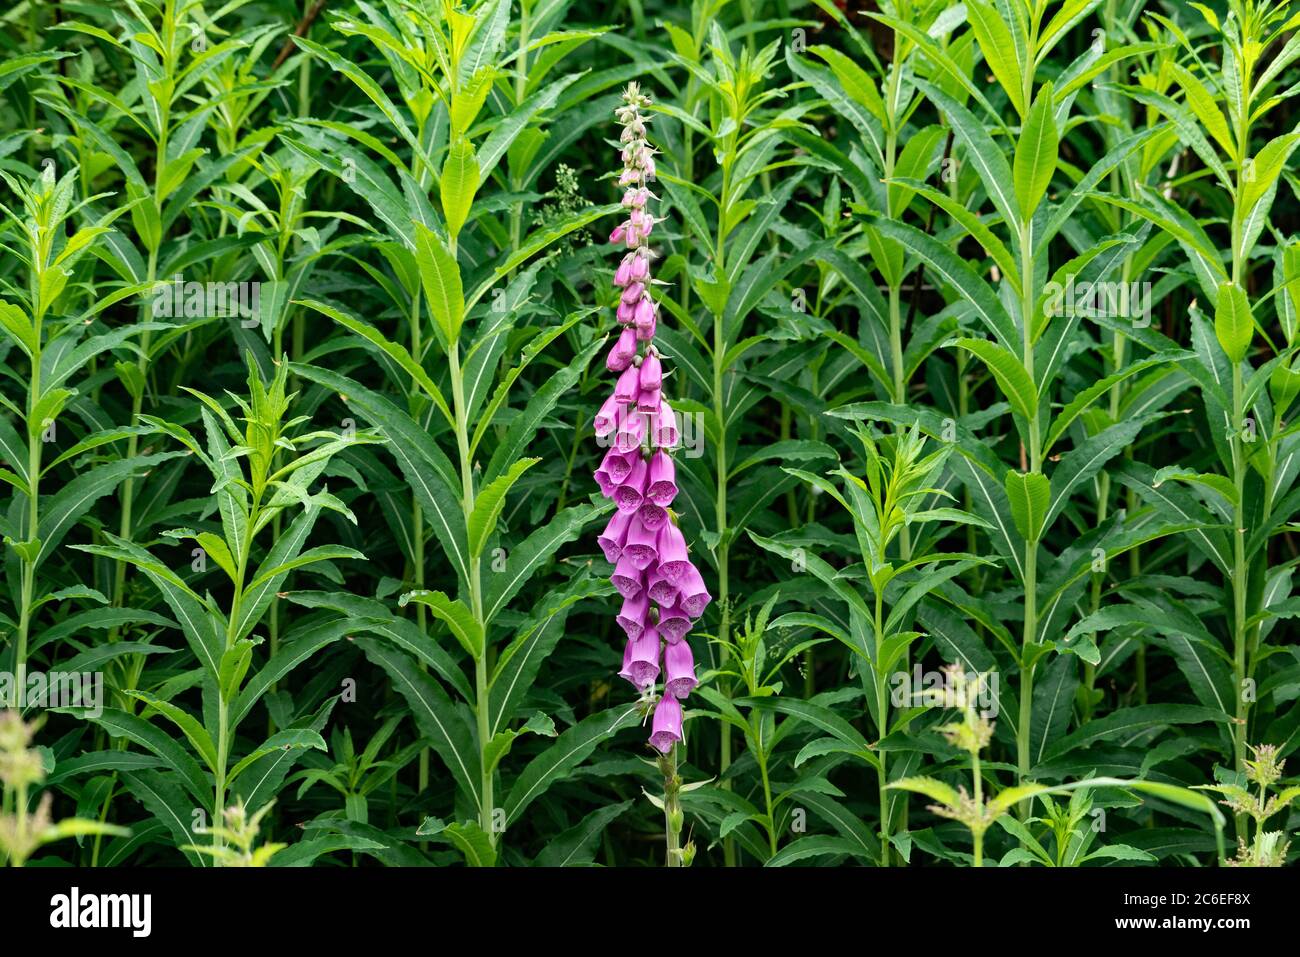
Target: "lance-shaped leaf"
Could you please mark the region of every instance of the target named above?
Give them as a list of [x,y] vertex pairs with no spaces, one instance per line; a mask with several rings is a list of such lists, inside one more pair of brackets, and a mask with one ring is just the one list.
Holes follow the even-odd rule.
[[971,303],[977,316],[1006,351],[1016,349],[1019,338],[1015,324],[992,289],[965,261],[936,239],[910,225],[879,218],[871,218],[871,225],[884,235],[896,239],[911,252],[919,256],[936,275]]
[[959,338],[952,343],[969,351],[982,360],[993,375],[1001,391],[1015,412],[1031,422],[1038,413],[1037,391],[1024,367],[1014,354],[999,344],[986,340],[970,338]]
[[1009,500],[1013,519],[1017,529],[1028,543],[1038,543],[1044,528],[1044,523],[1051,500],[1051,483],[1045,475],[1036,472],[1022,473],[1009,469],[1004,479],[1004,487]]
[[481,809],[483,797],[480,788],[480,759],[470,728],[440,685],[405,654],[383,642],[367,637],[357,637],[352,640],[362,649],[369,659],[387,672],[395,687],[406,700],[417,726],[450,771],[458,786],[477,808]]
[[459,265],[441,237],[421,223],[415,221],[415,256],[423,290],[434,320],[440,343],[447,352],[458,341],[466,307]]
[[307,306],[327,316],[375,346],[412,377],[414,381],[430,398],[450,425],[454,425],[455,419],[440,390],[422,366],[414,359],[406,348],[385,338],[377,329],[344,311],[330,305],[314,300],[294,300],[295,304]]
[[598,505],[578,505],[567,508],[552,518],[548,524],[537,529],[518,545],[507,549],[502,568],[498,570],[494,567],[488,576],[487,595],[484,605],[484,622],[490,623],[539,568],[563,545],[575,538],[585,526],[610,508],[608,502]]
[[1214,323],[1216,337],[1225,354],[1232,363],[1240,363],[1248,353],[1254,332],[1254,322],[1249,302],[1244,289],[1230,280],[1219,284]]
[[1052,87],[1050,81],[1042,87],[1025,120],[1015,152],[1013,174],[1018,207],[1025,223],[1030,222],[1049,186],[1057,167],[1059,140],[1054,118]]
[[86,717],[102,727],[112,738],[124,738],[146,749],[163,761],[165,765],[173,771],[178,782],[184,786],[199,807],[207,807],[212,797],[211,785],[198,764],[182,746],[161,728],[135,715],[113,708],[106,708],[98,715],[87,713]]
[[1023,117],[1027,106],[1024,95],[1024,76],[1026,65],[1018,55],[1019,49],[1012,34],[1017,25],[1006,23],[992,5],[979,0],[967,0],[967,16],[986,62],[1017,112]]
[[93,546],[73,545],[75,549],[125,562],[137,567],[154,583],[173,612],[198,660],[215,682],[219,674],[219,663],[224,651],[225,624],[220,615],[203,602],[185,581],[146,550],[109,533],[104,533],[111,546]]
[[411,601],[426,606],[436,618],[446,623],[459,643],[471,657],[476,660],[482,656],[484,648],[484,639],[483,630],[471,611],[464,603],[457,599],[451,599],[442,591],[419,590],[405,593],[401,598],[399,604],[404,607]]
[[209,733],[194,717],[175,705],[142,691],[128,690],[127,694],[143,702],[176,725],[215,775],[218,762],[216,748]]
[[38,566],[46,560],[71,529],[99,499],[113,492],[122,482],[159,464],[185,454],[180,452],[170,452],[113,461],[96,467],[78,476],[61,488],[51,500],[44,503],[41,511],[38,535],[41,545],[35,561]]
[[328,749],[320,733],[310,729],[289,729],[274,734],[234,766],[228,774],[228,784],[232,784],[250,765],[265,755],[282,750],[286,751],[309,748],[324,751]]
[[589,716],[561,734],[553,744],[526,765],[511,787],[504,804],[507,826],[516,821],[521,813],[559,778],[578,765],[603,741],[622,728],[635,724],[638,717],[637,705],[623,705]]
[[468,216],[479,185],[479,169],[472,144],[466,137],[453,143],[445,160],[440,181],[441,202],[448,232],[454,242],[457,238]]
[[120,778],[125,788],[140,803],[153,819],[160,822],[170,832],[173,842],[193,866],[211,866],[204,856],[188,849],[199,836],[192,833],[190,824],[195,820],[194,807],[205,807],[211,795],[197,801],[187,796],[174,777],[149,769],[122,771]]
[[388,447],[396,459],[401,471],[461,581],[469,581],[469,568],[463,511],[458,497],[459,481],[450,462],[431,436],[405,412],[397,408],[389,399],[331,371],[304,364],[292,363],[291,370],[297,375],[336,390],[371,422],[384,431],[389,440]]
[[481,489],[475,498],[474,508],[467,521],[468,541],[472,560],[480,557],[504,507],[506,496],[511,488],[523,473],[539,462],[541,458],[526,458],[515,461],[506,472],[494,479]]

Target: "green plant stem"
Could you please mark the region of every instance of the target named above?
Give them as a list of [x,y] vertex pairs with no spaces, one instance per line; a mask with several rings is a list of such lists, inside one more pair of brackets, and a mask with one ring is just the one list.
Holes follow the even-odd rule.
[[[886,692],[885,676],[879,673],[878,664],[882,659],[884,638],[883,609],[883,589],[875,588],[874,659],[872,666],[876,671],[875,681],[879,739],[883,742],[888,730],[888,699]],[[891,865],[892,850],[890,839],[890,821],[887,786],[888,782],[887,753],[883,748],[877,747],[878,767],[878,790],[880,809],[881,854],[880,863],[883,868]]]
[[[1032,692],[1035,666],[1029,658],[1037,641],[1037,614],[1036,605],[1038,540],[1025,543],[1024,583],[1024,616],[1021,655],[1019,722],[1017,729],[1017,767],[1019,780],[1023,783],[1028,777],[1031,767],[1029,754],[1032,712]],[[1031,383],[1035,381],[1035,368],[1033,332],[1036,297],[1034,282],[1035,267],[1033,245],[1032,222],[1022,223],[1019,231],[1022,280],[1022,362]],[[1028,421],[1029,437],[1029,472],[1041,473],[1040,417],[1036,414]],[[1028,815],[1031,803],[1023,800],[1018,806],[1018,812],[1022,818]]]
[[679,798],[680,782],[678,772],[679,744],[674,744],[667,755],[660,760],[664,775],[664,791],[663,806],[665,818],[665,867],[681,867],[683,863],[680,842],[682,815]]
[[[498,841],[493,828],[493,776],[485,756],[489,739],[489,713],[487,647],[475,659],[475,709],[480,765],[480,826],[494,847]],[[456,424],[456,434],[462,483],[462,507],[467,523],[474,510],[475,494],[468,437],[468,411],[465,398],[458,343],[454,342],[449,347],[450,374],[453,392],[453,408]],[[487,632],[484,617],[480,563],[478,557],[470,556],[470,582],[471,611],[485,638]]]
[[[414,583],[417,590],[423,590],[426,584],[424,527],[423,512],[418,500],[412,494],[412,556]],[[420,318],[421,289],[418,285],[413,293],[409,319],[412,359],[423,367],[423,345]],[[421,748],[417,761],[417,791],[423,796],[428,787],[430,770],[430,748]],[[416,601],[416,620],[420,633],[425,635],[426,619],[426,605]],[[413,403],[409,409],[413,414],[415,410]],[[425,668],[424,663],[420,661],[420,667]]]
[[770,854],[774,857],[778,849],[778,843],[767,753],[763,738],[763,726],[765,718],[761,713],[756,713],[752,719],[754,723],[753,738],[756,744],[754,756],[759,769],[764,795],[766,822],[766,829],[768,833]]
[[[37,539],[39,528],[39,494],[44,424],[30,420],[40,396],[41,382],[41,369],[42,315],[36,310],[34,319],[36,351],[32,358],[31,382],[29,392],[27,427],[28,435],[28,501],[26,539],[30,544]],[[22,562],[21,581],[20,614],[15,653],[14,667],[16,692],[20,697],[26,687],[27,654],[35,587],[35,558],[24,557]]]

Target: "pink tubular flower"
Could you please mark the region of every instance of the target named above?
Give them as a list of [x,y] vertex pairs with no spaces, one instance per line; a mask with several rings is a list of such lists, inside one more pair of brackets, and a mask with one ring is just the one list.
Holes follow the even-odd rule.
[[680,443],[680,434],[676,415],[667,401],[661,400],[659,408],[652,416],[652,443],[655,447],[671,449],[677,447]]
[[658,561],[657,546],[657,533],[645,528],[639,517],[633,517],[629,526],[623,552],[635,567],[641,570],[645,570]]
[[610,578],[616,589],[624,598],[633,598],[639,595],[642,590],[643,576],[641,570],[637,568],[626,555],[621,555]]
[[602,405],[595,418],[593,424],[595,434],[599,437],[604,437],[614,432],[618,425],[618,419],[620,408],[614,396],[612,394]]
[[659,673],[660,643],[659,635],[654,627],[645,627],[636,638],[630,640],[630,651],[628,663],[620,674],[640,690],[653,684]]
[[676,696],[666,693],[659,701],[655,709],[650,744],[662,753],[667,754],[675,744],[682,740],[682,727],[683,715],[680,702]]
[[[642,281],[647,279],[649,275],[648,266],[648,254],[639,250],[637,253],[633,254],[629,266],[629,278],[636,281]],[[646,195],[642,199],[643,203],[648,197],[648,191],[645,191]]]
[[639,366],[633,364],[622,372],[616,384],[614,395],[615,401],[623,405],[634,402],[638,398],[640,390],[639,381]]
[[688,568],[692,566],[687,553],[687,548],[683,534],[674,522],[669,521],[660,529],[658,537],[658,569],[661,575],[675,586],[680,585],[682,577]]
[[607,561],[611,563],[617,563],[621,554],[626,536],[627,530],[632,518],[630,514],[616,510],[598,540]]
[[662,386],[662,366],[660,358],[656,351],[649,349],[643,359],[640,367],[639,382],[639,387],[643,392],[647,390],[659,390]]
[[632,466],[622,482],[618,484],[613,495],[614,500],[619,511],[629,513],[635,513],[642,502],[648,475],[648,469],[644,459],[638,453],[632,453]]
[[663,671],[663,692],[657,695],[650,744],[664,754],[682,740],[683,709],[680,701],[697,687],[693,655],[684,638],[711,600],[698,569],[690,560],[685,537],[669,507],[679,493],[672,450],[681,443],[677,416],[664,397],[665,369],[654,341],[660,316],[652,267],[655,257],[649,243],[658,221],[651,206],[658,201],[649,186],[656,178],[656,152],[647,139],[649,100],[635,83],[629,85],[618,110],[623,220],[610,234],[609,243],[625,248],[612,278],[618,294],[614,314],[621,331],[606,357],[606,370],[619,375],[612,395],[603,403],[592,425],[606,452],[594,476],[603,496],[614,499],[616,509],[597,541],[607,561],[614,565],[610,580],[623,599],[616,621],[628,637],[619,674],[634,685],[646,703],[656,701],[656,685]]
[[661,391],[657,388],[650,390],[642,388],[639,394],[637,402],[637,409],[639,412],[652,413],[656,411],[659,405],[661,398]]
[[680,590],[679,604],[690,618],[699,618],[711,600],[711,596],[704,584],[703,579],[698,569],[689,562],[678,583]]
[[623,628],[630,640],[638,637],[646,626],[649,609],[649,596],[643,591],[634,598],[625,598],[617,619],[618,624]]
[[[678,490],[675,481],[675,464],[673,458],[661,449],[657,449],[651,459],[649,468],[648,485],[644,497],[650,502],[665,508],[673,502]],[[614,477],[612,470],[609,474]]]
[[656,602],[660,607],[667,607],[673,605],[677,598],[679,587],[665,579],[656,566],[649,570],[647,575],[646,586],[648,597]]
[[615,448],[622,452],[633,452],[639,449],[646,433],[646,417],[634,409],[625,409],[620,412],[619,424],[615,436]]
[[635,301],[634,321],[638,329],[649,326],[653,323],[655,316],[655,309],[651,300],[647,296]]
[[667,520],[668,514],[666,508],[645,499],[638,510],[637,514],[645,528],[652,531],[656,531],[662,527]]
[[693,656],[688,641],[683,640],[668,644],[664,651],[665,690],[667,694],[679,699],[685,698],[697,685]]
[[653,340],[657,330],[657,323],[656,319],[653,315],[646,325],[637,325],[635,328],[636,339],[639,341],[649,342]]
[[659,606],[659,632],[668,642],[675,643],[681,640],[690,630],[691,622],[686,613],[676,606],[669,607]]
[[606,454],[599,469],[605,472],[615,484],[622,484],[634,467],[633,463],[629,461],[627,455],[619,452],[615,449],[611,449]]
[[619,338],[608,354],[606,361],[606,368],[612,372],[622,372],[631,366],[637,351],[637,341],[634,327],[629,327],[624,329]]

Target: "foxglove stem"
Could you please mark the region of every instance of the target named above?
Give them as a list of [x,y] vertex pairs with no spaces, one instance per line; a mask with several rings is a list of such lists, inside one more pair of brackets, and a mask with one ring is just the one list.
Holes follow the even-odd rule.
[[683,823],[683,816],[680,805],[679,796],[681,782],[678,773],[678,745],[673,745],[669,752],[659,759],[660,769],[664,779],[663,805],[665,818],[665,834],[666,842],[665,867],[683,867],[683,857],[680,842],[680,834]]

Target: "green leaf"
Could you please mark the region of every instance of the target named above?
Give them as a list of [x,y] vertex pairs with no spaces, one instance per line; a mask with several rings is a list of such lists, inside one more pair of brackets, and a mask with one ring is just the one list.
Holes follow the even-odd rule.
[[1025,120],[1015,152],[1013,176],[1018,205],[1024,224],[1031,221],[1051,182],[1057,167],[1059,140],[1054,119],[1052,85],[1049,81],[1041,88]]
[[1235,364],[1244,360],[1254,335],[1254,321],[1245,291],[1241,286],[1229,280],[1219,284],[1214,323],[1216,337],[1228,360]]
[[385,338],[378,330],[347,313],[334,307],[315,300],[294,300],[295,304],[307,306],[331,318],[354,333],[377,347],[409,375],[431,399],[450,425],[455,426],[455,419],[440,390],[422,366],[414,359],[406,348]]
[[1004,479],[1004,487],[1009,499],[1013,520],[1018,530],[1028,543],[1035,544],[1039,541],[1044,530],[1043,525],[1051,502],[1051,484],[1046,476],[1036,472],[1022,473],[1009,469]]
[[582,816],[579,822],[550,841],[537,857],[534,864],[539,867],[566,867],[587,866],[593,862],[596,849],[600,842],[600,838],[606,827],[631,808],[634,802],[629,800],[616,804],[606,805]]
[[112,708],[105,708],[99,716],[87,713],[86,717],[102,727],[112,738],[125,738],[153,753],[172,771],[188,791],[194,803],[186,800],[187,807],[207,807],[212,797],[211,785],[198,764],[182,746],[161,728],[127,712]]
[[802,836],[787,844],[765,862],[765,867],[780,867],[796,863],[810,857],[835,856],[841,855],[850,856],[860,855],[861,851],[857,844],[841,836],[820,834]]
[[556,742],[527,764],[513,784],[503,805],[507,826],[517,821],[523,810],[546,791],[552,784],[579,764],[603,741],[620,729],[634,725],[638,719],[637,706],[625,706],[613,708],[588,716],[560,735]]
[[171,721],[182,731],[209,768],[215,775],[217,767],[217,757],[216,748],[209,734],[196,719],[180,708],[149,693],[128,689],[127,694],[140,700]]
[[405,699],[417,727],[446,765],[457,785],[480,811],[482,802],[479,755],[470,728],[440,685],[403,652],[368,637],[357,637],[353,641],[369,659],[387,672],[395,688]]
[[577,537],[586,525],[609,510],[611,506],[603,502],[599,505],[579,505],[566,508],[516,546],[507,549],[498,569],[495,562],[488,577],[483,618],[486,624],[492,622],[537,570],[563,545]]
[[453,242],[457,238],[469,214],[479,183],[479,170],[473,147],[468,139],[462,138],[453,143],[448,152],[442,171],[440,182],[441,199],[448,232]]
[[961,799],[956,789],[936,779],[928,777],[906,777],[887,784],[887,788],[907,791],[924,795],[951,809],[958,809],[961,805]]
[[279,750],[313,749],[323,751],[327,750],[326,743],[318,732],[308,729],[289,729],[274,734],[234,766],[230,771],[227,778],[228,785],[232,784],[251,764],[263,756]]
[[415,222],[415,256],[424,293],[435,322],[435,327],[444,350],[449,351],[458,341],[465,310],[465,304],[460,269],[455,259],[441,238],[421,223]]
[[1247,160],[1243,169],[1241,193],[1237,203],[1242,213],[1248,215],[1278,181],[1288,159],[1300,143],[1300,132],[1293,132],[1273,139],[1265,145],[1254,158]]
[[506,495],[522,474],[542,459],[539,458],[526,458],[515,461],[506,472],[494,479],[479,491],[475,499],[474,509],[467,522],[468,537],[471,559],[476,559],[480,557],[504,507]]
[[35,327],[24,310],[4,300],[0,300],[0,325],[19,345],[29,358],[34,356],[40,351],[40,344],[37,340]]
[[475,821],[461,823],[457,822],[446,826],[440,833],[452,842],[463,855],[468,866],[473,867],[493,867],[496,862],[496,852],[489,837]]
[[482,656],[484,649],[484,637],[482,628],[469,608],[460,600],[450,598],[441,591],[419,590],[406,593],[400,598],[400,605],[404,607],[411,601],[428,607],[433,615],[440,620],[445,622],[462,647],[475,661]]
[[1017,57],[1017,48],[1008,25],[994,8],[981,0],[967,0],[967,16],[986,62],[1019,115],[1024,116],[1026,109],[1024,97],[1024,66]]
[[1008,349],[989,340],[966,338],[958,338],[953,344],[965,349],[981,359],[993,375],[1002,393],[1007,399],[1014,411],[1025,419],[1032,421],[1038,413],[1038,401],[1036,389],[1020,360]]

